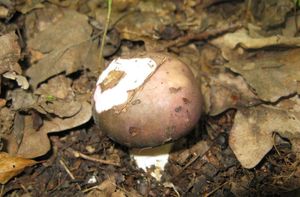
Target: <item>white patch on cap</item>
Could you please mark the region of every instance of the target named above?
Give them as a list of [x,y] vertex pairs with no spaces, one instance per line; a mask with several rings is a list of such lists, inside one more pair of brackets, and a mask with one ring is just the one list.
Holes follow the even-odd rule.
[[157,147],[146,149],[131,149],[130,152],[131,157],[134,159],[138,167],[144,169],[142,170],[147,171],[147,168],[151,168],[153,166],[155,167],[151,174],[156,180],[160,181],[162,174],[162,170],[163,172],[165,166],[168,162],[169,154],[173,145],[173,143],[169,143]]
[[[97,112],[100,113],[104,111],[108,110],[115,106],[122,104],[126,102],[128,98],[128,91],[133,90],[137,88],[142,85],[149,75],[150,76],[154,71],[158,67],[155,61],[149,58],[139,58],[125,59],[119,58],[112,61],[109,65],[102,73],[99,77],[96,85],[96,89],[94,95],[95,107]],[[101,88],[99,84],[100,84],[104,81],[111,71],[123,71],[125,74],[123,78],[119,81],[117,85],[102,92]]]

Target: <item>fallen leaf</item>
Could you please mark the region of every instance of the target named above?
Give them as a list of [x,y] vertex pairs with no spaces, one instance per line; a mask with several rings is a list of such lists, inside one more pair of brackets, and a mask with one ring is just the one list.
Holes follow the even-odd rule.
[[10,134],[12,130],[14,120],[15,112],[10,109],[6,107],[2,107],[4,108],[0,108],[0,138],[2,134]]
[[0,36],[0,47],[1,45],[0,52],[0,74],[1,74],[8,71],[14,71],[19,74],[23,73],[22,72],[19,63],[18,65],[18,61],[20,58],[20,51],[21,51],[20,47],[18,43],[18,38],[14,32],[13,32]]
[[9,13],[10,15],[9,10],[10,9],[8,9],[4,6],[0,6],[0,17],[1,19],[9,17]]
[[274,46],[296,47],[300,47],[300,37],[287,37],[280,35],[271,36],[267,37],[259,36],[261,37],[251,37],[246,29],[241,29],[233,33],[228,33],[211,41],[214,45],[218,46],[222,51],[222,55],[228,60],[234,59],[232,57],[232,53],[234,50],[242,47],[244,49],[259,49]]
[[[48,24],[43,31],[36,32],[34,36],[29,38],[28,42],[28,46],[30,50],[42,52],[46,55],[36,63],[30,66],[26,73],[31,79],[31,84],[35,89],[38,84],[53,76],[63,72],[69,74],[79,70],[84,65],[90,51],[89,49],[92,45],[91,37],[92,29],[88,22],[88,17],[75,11],[64,9],[57,14],[59,18]],[[44,13],[34,11],[29,14],[33,15],[38,14],[42,15]],[[32,23],[37,23],[39,24],[44,22],[38,19]],[[51,8],[44,8],[45,13],[46,11]]]
[[12,109],[17,111],[18,110],[25,110],[25,111],[31,108],[35,108],[34,107],[36,104],[37,100],[37,96],[36,96],[29,92],[21,89],[16,89],[10,92],[10,98],[12,101]]
[[66,118],[71,117],[78,113],[81,109],[82,108],[82,104],[80,102],[71,100],[72,101],[58,100],[53,100],[55,101],[48,102],[44,102],[40,104],[42,107],[46,112],[54,114],[61,118]]
[[6,105],[7,101],[4,99],[0,98],[0,108],[4,107]]
[[134,12],[133,14],[127,15],[129,16],[123,18],[116,26],[117,30],[120,32],[121,36],[122,39],[126,39],[135,41],[139,41],[145,39],[143,38],[158,39],[158,37],[155,38],[154,35],[156,34],[155,30],[157,29],[161,26],[163,26],[162,20],[160,20],[160,18],[156,13],[150,12]]
[[14,72],[10,71],[11,72],[7,72],[3,74],[3,77],[14,80],[16,80],[19,86],[23,89],[27,89],[29,88],[29,84],[26,78],[27,77],[25,77],[21,75],[19,75]]
[[251,11],[253,16],[255,19],[255,21],[265,28],[265,29],[279,26],[285,22],[286,16],[294,7],[295,6],[293,2],[289,0],[278,0],[274,1],[260,1],[252,2],[252,4],[249,11]]
[[19,112],[18,111],[15,115],[14,120],[13,131],[13,135],[15,136],[17,144],[19,145],[21,142],[23,138],[24,126],[24,122],[25,124],[24,118],[25,116]]
[[10,156],[10,155],[4,152],[0,152],[0,182],[1,184],[5,184],[8,181],[13,177],[17,175],[22,172],[25,168],[33,165],[37,163],[33,160],[23,158],[19,157]]
[[70,79],[63,75],[58,75],[58,76],[51,78],[48,82],[41,85],[34,93],[38,95],[40,95],[38,101],[38,105],[46,112],[52,114],[54,114],[61,118],[71,117],[73,116],[80,111],[82,106],[80,102],[73,99],[75,99],[75,95],[72,89],[71,84],[71,79]]
[[111,197],[114,192],[115,194],[116,186],[116,182],[115,177],[110,177],[104,181],[98,186],[93,190],[87,194],[87,197]]
[[281,136],[287,138],[291,140],[300,138],[300,113],[286,110],[265,105],[261,105],[261,106],[239,109],[236,114],[234,119],[234,123],[232,128],[230,132],[229,143],[231,148],[243,167],[247,168],[251,168],[255,167],[268,152],[272,149],[274,142],[272,134],[276,132]]
[[69,118],[61,118],[57,117],[49,119],[43,121],[43,124],[37,132],[33,127],[33,122],[31,116],[26,116],[25,121],[24,136],[22,142],[18,147],[15,137],[11,136],[7,139],[8,143],[8,149],[10,154],[15,154],[21,157],[28,158],[33,158],[44,155],[48,152],[51,147],[47,134],[50,133],[58,132],[73,128],[81,125],[85,123],[90,120],[92,116],[92,111],[91,106],[88,102],[83,102],[81,109],[77,114]]
[[40,8],[42,8],[45,6],[42,4],[43,0],[28,0],[24,1],[21,5],[20,3],[17,7],[16,5],[16,10],[17,10],[23,14],[25,14],[31,11],[32,10]]
[[126,193],[120,190],[118,190],[110,195],[112,196],[110,197],[126,197]]
[[257,96],[252,92],[249,86],[241,76],[237,76],[232,73],[228,72],[221,72],[217,74],[211,74],[209,77],[208,84],[202,83],[201,89],[203,93],[205,99],[205,103],[206,113],[212,115],[216,115],[221,113],[230,108],[247,107],[255,105],[261,102]]
[[45,97],[49,97],[49,96],[60,99],[65,99],[69,96],[74,94],[72,89],[71,86],[72,81],[65,76],[63,75],[59,75],[57,76],[52,78],[47,81],[47,83],[43,83],[37,90],[35,90],[34,94],[41,95],[42,95]]
[[300,49],[294,49],[294,50],[275,52],[266,53],[262,55],[253,57],[246,59],[241,59],[229,62],[229,63],[224,65],[230,69],[234,72],[240,74],[252,88],[253,92],[261,99],[265,101],[269,101],[273,102],[277,101],[280,97],[288,96],[294,94],[299,90],[300,72],[300,67],[298,66],[300,63]]

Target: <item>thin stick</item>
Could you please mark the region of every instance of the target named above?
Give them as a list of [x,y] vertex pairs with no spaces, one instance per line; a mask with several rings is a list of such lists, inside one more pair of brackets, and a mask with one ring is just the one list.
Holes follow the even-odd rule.
[[75,157],[81,157],[79,158],[85,159],[91,161],[97,162],[103,164],[111,165],[120,167],[121,166],[120,163],[112,161],[113,160],[105,160],[96,158],[89,156],[77,151],[70,148],[67,149],[67,150],[72,153]]
[[208,149],[206,150],[202,153],[198,154],[192,158],[191,159],[186,165],[179,170],[176,174],[172,176],[172,180],[173,179],[178,176],[187,168],[191,165],[197,160],[201,157],[204,157],[202,156],[206,155],[213,145],[215,145],[215,140],[213,143],[209,145]]
[[205,195],[203,196],[207,197],[211,196],[211,195],[221,188],[226,184],[229,183],[227,181],[217,187],[213,190]]
[[63,167],[72,180],[75,180],[75,178],[73,174],[71,172],[67,166],[64,162],[63,160],[59,160],[60,163]]
[[297,0],[295,0],[294,3],[295,3],[294,6],[294,12],[295,18],[294,18],[296,30],[296,33],[298,33],[298,24],[297,9],[298,5],[300,5],[300,2]]
[[100,51],[100,55],[99,53],[100,57],[99,57],[100,59],[100,69],[104,68],[103,67],[103,54],[104,46],[106,41],[106,37],[109,25],[111,13],[112,1],[113,0],[107,0],[108,5],[108,9],[106,19],[106,21],[102,37]]
[[170,42],[165,45],[164,48],[168,48],[176,46],[182,46],[192,40],[196,40],[200,41],[201,40],[205,40],[209,38],[210,37],[214,37],[218,35],[224,34],[224,33],[236,31],[238,29],[242,27],[242,25],[238,23],[236,24],[232,24],[221,28],[203,32],[195,34],[196,33],[191,33],[179,38],[176,40]]
[[276,145],[276,134],[273,134],[273,141],[274,145],[273,145],[278,155],[281,157],[281,154]]
[[3,185],[1,186],[0,197],[3,197],[4,193],[4,189],[5,185]]

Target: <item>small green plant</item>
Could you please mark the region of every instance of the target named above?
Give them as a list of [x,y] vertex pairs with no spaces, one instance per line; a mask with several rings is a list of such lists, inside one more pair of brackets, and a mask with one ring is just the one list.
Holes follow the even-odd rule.
[[296,7],[300,7],[300,0],[294,0],[295,5]]
[[100,51],[100,68],[103,69],[103,54],[104,46],[106,41],[106,37],[109,25],[111,13],[112,4],[112,0],[107,0],[108,6],[107,16],[106,17],[106,21],[102,37]]
[[52,95],[47,95],[46,97],[46,101],[50,102],[54,102],[52,101],[56,100],[56,97]]

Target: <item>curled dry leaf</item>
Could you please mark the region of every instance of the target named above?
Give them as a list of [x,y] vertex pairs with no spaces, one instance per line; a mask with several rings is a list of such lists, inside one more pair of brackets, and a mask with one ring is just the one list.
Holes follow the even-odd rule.
[[298,66],[300,63],[300,49],[295,49],[284,52],[275,52],[267,53],[263,55],[257,57],[253,57],[248,59],[232,61],[225,65],[228,68],[235,72],[240,74],[252,88],[255,94],[261,99],[267,101],[275,102],[282,97],[291,95],[295,93],[299,90],[300,72],[300,67]]
[[250,88],[243,78],[240,76],[236,76],[229,72],[222,72],[218,74],[210,74],[208,83],[202,83],[201,89],[204,93],[206,112],[211,115],[217,115],[230,108],[236,108],[241,107],[252,106],[261,102],[253,92],[251,92]]
[[61,118],[65,118],[74,116],[76,114],[81,110],[82,106],[82,105],[80,102],[71,100],[71,101],[54,100],[54,101],[49,102],[45,102],[41,103],[41,106],[46,112],[54,114]]
[[98,186],[93,190],[87,194],[87,197],[94,197],[101,196],[105,197],[112,196],[116,189],[116,181],[114,176],[110,177],[104,181]]
[[253,1],[249,3],[249,12],[250,10],[253,17],[254,17],[256,22],[257,22],[266,29],[278,26],[284,23],[286,18],[286,16],[295,6],[293,2],[289,0],[276,0],[274,1]]
[[9,9],[4,6],[0,6],[0,17],[1,19],[6,18],[9,16]]
[[6,107],[2,107],[4,108],[0,108],[0,138],[2,134],[7,134],[11,133],[13,125],[14,120],[15,112],[10,109]]
[[283,109],[272,107],[265,105],[249,108],[245,108],[238,110],[235,117],[233,126],[230,133],[229,144],[231,148],[235,154],[237,158],[241,163],[243,167],[248,168],[252,168],[256,166],[261,160],[271,149],[274,143],[273,136],[273,132],[277,132],[281,136],[287,138],[291,140],[300,138],[300,113],[298,112],[288,111]]
[[33,165],[37,163],[33,160],[23,158],[19,157],[10,156],[10,155],[4,152],[0,152],[0,182],[1,184],[5,184],[8,181],[13,177],[17,175],[23,171],[24,169],[25,168]]
[[298,37],[287,37],[279,35],[267,37],[251,37],[246,29],[241,29],[233,33],[228,33],[224,35],[213,40],[212,39],[212,43],[220,48],[224,57],[225,58],[229,60],[233,58],[232,51],[237,48],[241,47],[245,49],[259,49],[267,47],[276,46],[277,46],[300,47],[300,38]]
[[138,41],[146,39],[158,39],[158,37],[153,36],[156,34],[155,30],[160,28],[158,27],[163,26],[162,20],[160,20],[160,18],[156,13],[150,12],[146,12],[142,13],[140,12],[136,12],[134,13],[129,15],[118,23],[116,26],[117,30],[121,33],[121,38],[131,40]]
[[5,137],[6,141],[8,141],[7,148],[10,154],[14,154],[26,158],[33,158],[44,155],[49,151],[50,147],[50,143],[47,134],[49,133],[58,132],[73,128],[83,124],[90,120],[92,113],[91,106],[88,102],[83,102],[81,109],[77,114],[71,117],[67,118],[62,118],[64,119],[58,117],[52,118],[48,120],[44,120],[43,124],[37,132],[33,127],[33,119],[29,116],[25,116],[25,121],[23,138],[21,143],[22,144],[18,145],[15,136],[11,135]]
[[27,89],[29,88],[29,84],[26,78],[27,77],[25,77],[21,75],[19,75],[14,72],[7,72],[3,74],[3,77],[17,81],[18,85],[23,89]]
[[34,94],[40,95],[46,97],[53,97],[56,99],[66,99],[69,95],[69,97],[74,95],[71,85],[72,81],[65,76],[63,75],[59,75],[57,76],[52,78],[47,81],[47,83],[45,83],[41,84],[39,88],[36,90],[35,90]]
[[[88,22],[88,18],[85,16],[75,11],[62,9],[64,10],[56,11],[57,18],[54,18],[53,21],[47,23],[42,31],[34,32],[35,36],[28,38],[28,46],[30,50],[41,52],[45,54],[38,62],[33,64],[27,71],[27,75],[31,78],[31,84],[35,89],[38,84],[53,76],[63,72],[69,74],[79,70],[85,63],[90,52],[90,48],[94,44],[91,40],[92,29]],[[42,13],[41,10],[31,12],[27,17],[27,22],[28,26],[36,23],[43,27],[44,21],[41,19],[44,13],[51,8],[44,8]],[[31,18],[37,14],[37,18]]]
[[61,118],[71,117],[73,116],[81,110],[82,104],[79,102],[74,100],[75,95],[71,87],[71,79],[70,79],[63,75],[58,75],[58,76],[51,78],[48,82],[41,85],[34,93],[40,95],[38,102],[39,106],[40,106],[48,113],[54,114]]
[[33,94],[21,89],[16,89],[10,92],[10,98],[12,101],[12,109],[17,111],[18,110],[27,110],[34,107],[36,105],[37,97],[38,96],[33,95]]
[[15,9],[23,14],[25,14],[35,9],[42,8],[45,6],[41,3],[43,2],[39,0],[37,1],[22,1],[24,2],[20,4],[20,2],[16,7],[15,5]]
[[162,37],[161,33],[166,26],[171,26],[177,24],[176,19],[174,16],[174,11],[176,10],[176,6],[173,2],[169,1],[148,1],[146,2],[140,1],[140,3],[136,6],[139,11],[133,12],[125,17],[119,17],[122,19],[116,24],[116,28],[120,33],[120,38],[135,41],[143,41],[145,44],[146,51],[160,51],[165,49],[163,45],[164,41],[160,40]]
[[2,74],[8,71],[14,71],[19,74],[22,72],[19,63],[18,65],[18,61],[20,57],[20,52],[21,50],[17,40],[19,40],[18,39],[17,35],[13,32],[0,36],[0,47],[1,45],[0,52],[0,74]]

